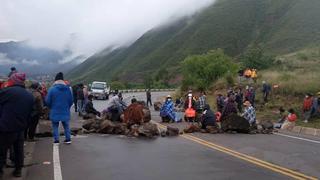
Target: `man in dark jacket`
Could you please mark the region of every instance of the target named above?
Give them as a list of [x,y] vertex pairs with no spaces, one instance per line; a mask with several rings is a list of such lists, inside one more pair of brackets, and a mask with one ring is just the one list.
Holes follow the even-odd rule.
[[211,126],[215,127],[216,125],[216,117],[214,113],[211,109],[209,105],[207,103],[204,108],[204,110],[201,121],[202,129],[206,129],[207,126]]
[[33,96],[35,101],[34,100],[33,110],[31,114],[31,118],[26,130],[25,131],[25,139],[29,138],[30,141],[34,141],[35,131],[36,133],[36,128],[38,124],[40,117],[43,113],[43,101],[42,96],[40,92],[40,84],[37,82],[33,82],[31,86],[30,87],[31,90],[30,90]]
[[77,85],[72,86],[73,98],[73,100],[75,112],[78,112],[77,101],[77,91],[79,87],[78,83]]
[[13,146],[14,150],[14,159],[15,169],[13,175],[17,177],[21,177],[21,171],[23,166],[24,158],[24,131],[27,127],[28,121],[31,115],[34,99],[32,95],[26,90],[24,85],[25,77],[25,73],[15,73],[10,76],[10,80],[13,82],[13,86],[0,90],[0,179],[3,174],[3,167],[5,164],[7,153],[8,148]]
[[84,86],[83,84],[79,84],[77,91],[77,104],[79,116],[81,116],[83,113],[84,107],[84,105],[85,101],[84,103],[85,97],[84,99],[84,94],[83,90]]
[[88,101],[85,106],[85,113],[86,111],[87,115],[91,116],[89,115],[92,114],[95,116],[99,116],[100,118],[101,114],[101,113],[94,108],[92,100],[93,100],[93,95],[89,95],[88,97]]
[[150,102],[150,106],[152,106],[152,102],[151,91],[149,88],[146,93],[147,101],[147,105],[148,107]]

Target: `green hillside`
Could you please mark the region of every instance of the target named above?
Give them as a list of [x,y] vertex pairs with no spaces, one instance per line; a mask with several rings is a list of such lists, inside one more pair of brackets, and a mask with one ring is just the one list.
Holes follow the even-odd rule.
[[181,61],[189,55],[204,53],[211,49],[222,48],[228,55],[235,56],[239,55],[246,50],[249,45],[256,42],[266,49],[267,52],[277,55],[285,54],[316,45],[320,43],[320,0],[218,0],[216,3],[190,18],[186,18],[159,28],[154,29],[148,32],[130,46],[115,50],[109,53],[110,49],[97,54],[93,56],[73,70],[67,76],[73,80],[78,81],[107,80],[117,79],[129,82],[143,82],[144,77],[154,75],[159,71],[164,68],[169,70],[169,75],[174,77]]

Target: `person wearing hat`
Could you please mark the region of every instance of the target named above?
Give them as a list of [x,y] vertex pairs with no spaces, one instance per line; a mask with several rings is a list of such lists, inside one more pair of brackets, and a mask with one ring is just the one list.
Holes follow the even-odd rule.
[[189,93],[187,98],[185,102],[185,118],[187,122],[194,122],[196,119],[196,101],[194,99],[192,94],[190,93]]
[[11,67],[10,70],[11,70],[9,74],[8,75],[9,79],[11,76],[12,75],[14,75],[12,74],[17,73],[17,71],[15,67]]
[[60,121],[62,124],[64,129],[65,137],[65,141],[63,141],[67,144],[71,144],[71,133],[69,125],[70,121],[70,109],[73,103],[73,100],[72,93],[69,87],[65,84],[62,71],[56,75],[54,84],[53,85],[49,90],[49,91],[46,97],[46,104],[50,110],[50,114],[49,117],[52,122],[53,130],[54,142],[55,144],[59,144],[59,127]]
[[211,126],[215,127],[217,126],[216,121],[216,116],[215,114],[211,109],[209,104],[206,104],[204,108],[204,110],[202,114],[201,121],[201,129],[205,129],[208,127],[206,126]]
[[171,95],[168,95],[166,98],[165,102],[161,108],[160,111],[160,117],[161,117],[163,122],[175,122],[176,120],[176,114],[174,112],[174,103],[173,103]]
[[15,169],[13,172],[13,176],[17,177],[21,177],[21,172],[23,167],[24,161],[24,131],[27,127],[30,116],[31,116],[34,99],[31,93],[28,92],[25,88],[25,83],[26,75],[23,73],[15,73],[10,76],[9,81],[12,82],[12,85],[0,90],[0,110],[1,114],[0,119],[0,180],[3,175],[3,168],[5,164],[7,156],[7,150],[12,147],[14,152],[14,161]]
[[250,126],[253,126],[256,122],[256,113],[255,109],[249,101],[245,101],[244,105],[245,107],[244,113],[242,114],[242,118],[243,117],[249,122]]
[[40,92],[40,84],[37,82],[33,82],[30,87],[30,91],[32,94],[35,100],[33,106],[33,110],[31,116],[31,118],[27,128],[25,131],[25,139],[28,139],[28,137],[30,141],[34,141],[35,131],[36,133],[36,128],[38,124],[40,117],[43,113],[43,101],[42,96]]

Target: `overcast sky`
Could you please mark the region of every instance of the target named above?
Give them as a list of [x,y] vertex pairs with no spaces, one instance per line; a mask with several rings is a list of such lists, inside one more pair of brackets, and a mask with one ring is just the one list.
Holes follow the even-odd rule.
[[9,39],[18,40],[26,40],[34,46],[48,47],[57,50],[61,50],[70,46],[75,53],[80,54],[90,55],[110,45],[123,45],[134,40],[150,29],[175,18],[192,14],[202,8],[213,2],[215,0],[0,0],[0,41],[4,41]]

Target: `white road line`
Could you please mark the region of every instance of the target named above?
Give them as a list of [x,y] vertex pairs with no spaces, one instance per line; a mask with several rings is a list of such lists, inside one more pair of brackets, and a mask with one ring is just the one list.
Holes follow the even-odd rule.
[[59,151],[59,144],[53,144],[53,160],[54,176],[54,180],[62,180],[62,175],[60,162]]
[[295,139],[301,140],[314,143],[320,144],[320,141],[313,140],[299,137],[293,136],[288,135],[279,133],[274,133],[275,135],[282,136]]

